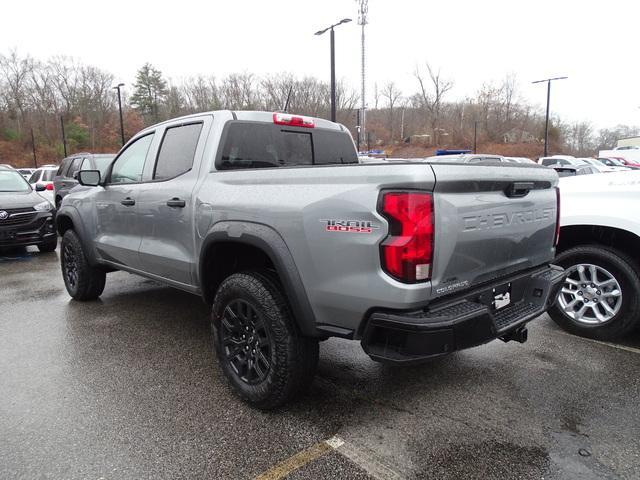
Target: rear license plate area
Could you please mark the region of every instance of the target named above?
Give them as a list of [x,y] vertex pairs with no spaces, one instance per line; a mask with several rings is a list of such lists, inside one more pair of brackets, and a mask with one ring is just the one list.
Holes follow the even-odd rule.
[[492,306],[495,311],[503,309],[511,304],[511,283],[506,283],[508,284],[501,285],[492,289],[492,293],[493,297]]

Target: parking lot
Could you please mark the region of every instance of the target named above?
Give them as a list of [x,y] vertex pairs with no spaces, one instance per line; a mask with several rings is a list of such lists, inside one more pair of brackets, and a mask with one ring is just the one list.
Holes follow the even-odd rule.
[[417,367],[394,368],[371,362],[356,342],[331,340],[321,343],[319,371],[310,391],[295,404],[269,414],[254,410],[234,396],[216,365],[209,343],[207,307],[196,297],[122,272],[108,274],[106,291],[98,302],[82,303],[70,301],[59,275],[58,252],[43,255],[31,250],[0,254],[0,478],[255,478],[434,478],[640,478],[640,408],[640,335],[619,345],[605,344],[571,336],[557,329],[546,315],[531,325],[527,344],[495,342]]

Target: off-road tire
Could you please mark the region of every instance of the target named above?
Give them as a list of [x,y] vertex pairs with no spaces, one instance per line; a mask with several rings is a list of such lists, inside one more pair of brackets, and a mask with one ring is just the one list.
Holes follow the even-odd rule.
[[[103,269],[91,266],[89,263],[81,242],[74,230],[68,229],[62,237],[60,257],[62,274],[67,291],[72,298],[79,301],[95,300],[101,295],[105,287],[106,273]],[[72,270],[75,274],[71,274]]]
[[[222,282],[215,296],[212,308],[211,321],[212,340],[217,354],[220,367],[238,395],[244,400],[256,408],[267,410],[279,407],[309,386],[314,377],[318,361],[319,347],[317,339],[301,336],[277,278],[268,271],[249,271],[231,275]],[[249,304],[263,320],[264,328],[270,342],[269,356],[270,366],[266,371],[265,378],[252,384],[242,378],[232,364],[232,360],[225,350],[222,322],[227,307],[237,304],[238,300]]]
[[58,241],[57,236],[52,240],[50,240],[45,243],[44,243],[37,245],[38,250],[43,253],[49,253],[54,251],[56,250]]
[[612,274],[621,286],[622,294],[622,303],[619,311],[608,321],[602,324],[588,325],[578,322],[564,314],[558,302],[549,310],[549,315],[558,325],[568,332],[585,337],[601,340],[613,340],[624,336],[632,331],[640,325],[640,269],[637,263],[632,258],[616,249],[598,245],[583,245],[566,250],[557,256],[553,262],[567,269],[580,264],[592,264],[603,268]]

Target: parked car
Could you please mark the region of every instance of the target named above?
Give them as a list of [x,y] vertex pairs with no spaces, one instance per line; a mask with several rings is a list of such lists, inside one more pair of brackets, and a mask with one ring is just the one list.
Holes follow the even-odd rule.
[[629,160],[621,157],[610,157],[606,158],[601,157],[597,158],[602,161],[609,166],[609,162],[614,164],[618,166],[624,166],[633,169],[640,169],[640,162],[636,161]]
[[611,340],[626,335],[640,325],[640,218],[637,213],[640,209],[640,170],[560,179],[560,185],[562,212],[561,216],[560,241],[558,246],[556,262],[568,270],[569,275],[558,297],[558,302],[549,312],[554,321],[567,331],[580,335],[603,340]]
[[575,166],[579,165],[583,165],[585,163],[580,159],[578,159],[572,156],[562,155],[555,155],[548,157],[540,157],[537,162],[538,163],[545,166],[562,165],[571,165]]
[[2,167],[10,169],[14,169],[14,167],[8,164],[0,164],[0,167]]
[[582,175],[587,175],[591,174],[600,173],[596,168],[592,166],[587,164],[573,165],[551,165],[548,167],[554,169],[557,173],[559,177],[564,177]]
[[531,163],[536,163],[536,162],[529,158],[523,157],[504,157],[505,161],[513,163],[526,163],[524,164]]
[[28,181],[31,177],[33,173],[34,173],[36,169],[32,168],[20,168],[16,170]]
[[440,155],[424,158],[419,160],[424,162],[455,163],[466,163],[471,164],[487,162],[507,162],[506,158],[500,155],[482,154],[452,154],[450,155]]
[[[49,252],[55,250],[57,243],[57,237],[54,224],[54,208],[52,204],[36,192],[22,176],[15,169],[0,166],[0,248],[36,245],[41,252]],[[42,185],[38,189],[42,189]]]
[[551,306],[564,279],[564,271],[548,263],[553,259],[558,220],[557,175],[550,169],[509,164],[510,176],[494,164],[464,165],[417,162],[360,164],[352,138],[344,126],[321,119],[281,113],[217,111],[170,120],[139,132],[124,146],[105,174],[81,169],[78,175],[79,186],[67,195],[57,215],[57,229],[62,236],[61,261],[64,282],[69,295],[76,300],[94,300],[103,293],[107,271],[124,269],[201,296],[211,305],[213,341],[224,374],[240,396],[260,409],[278,406],[311,381],[318,361],[318,341],[333,336],[360,341],[366,353],[375,360],[402,364],[418,362],[500,338],[525,342],[527,324]]
[[53,179],[55,196],[55,202],[56,208],[59,208],[63,198],[68,194],[71,189],[78,185],[77,178],[78,171],[83,170],[96,170],[100,171],[103,177],[111,161],[115,158],[115,154],[101,154],[79,153],[63,159]]
[[601,173],[608,173],[616,171],[627,171],[631,169],[621,166],[609,166],[602,162],[597,159],[589,158],[580,158],[577,160],[581,160],[585,163],[592,166]]
[[28,182],[31,184],[34,189],[37,188],[44,187],[41,192],[44,197],[55,205],[54,196],[54,185],[53,181],[58,167],[55,165],[48,165],[39,168],[33,173]]
[[623,147],[617,147],[611,150],[599,150],[598,157],[612,158],[616,158],[625,160],[634,164],[640,164],[640,147],[630,146]]

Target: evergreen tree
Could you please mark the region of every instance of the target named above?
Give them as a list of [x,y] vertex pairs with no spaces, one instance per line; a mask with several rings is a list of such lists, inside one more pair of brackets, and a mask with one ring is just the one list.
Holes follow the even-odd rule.
[[168,94],[167,83],[162,76],[161,71],[155,68],[150,64],[146,62],[137,73],[134,88],[134,92],[131,98],[131,103],[137,111],[144,116],[157,122],[159,119],[159,106]]

